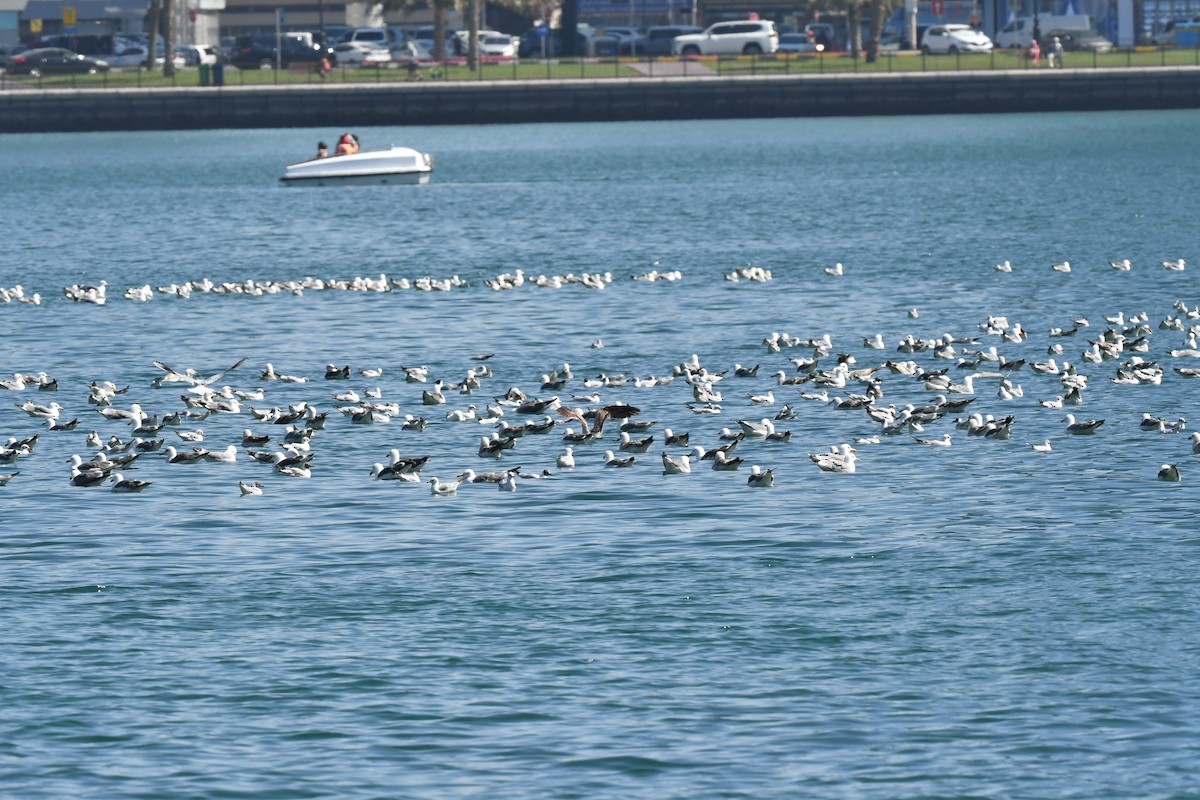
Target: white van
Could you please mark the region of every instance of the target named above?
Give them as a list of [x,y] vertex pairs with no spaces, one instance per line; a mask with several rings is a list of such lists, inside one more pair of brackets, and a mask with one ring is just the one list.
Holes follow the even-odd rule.
[[[994,38],[995,46],[1003,48],[1024,47],[1028,46],[1033,38],[1034,24],[1034,17],[1019,17],[1012,20],[1000,30]],[[1050,31],[1063,32],[1092,32],[1092,22],[1089,16],[1080,14],[1068,15],[1038,14],[1037,21],[1040,33],[1044,34]]]

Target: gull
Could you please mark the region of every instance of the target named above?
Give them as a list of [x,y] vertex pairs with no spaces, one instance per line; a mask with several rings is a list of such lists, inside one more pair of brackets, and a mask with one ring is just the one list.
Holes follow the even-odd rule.
[[759,465],[752,465],[751,470],[751,474],[748,476],[747,485],[752,488],[767,488],[773,486],[774,478],[772,469],[762,470]]
[[1047,439],[1042,444],[1034,443],[1029,443],[1029,447],[1036,452],[1052,452],[1051,440]]
[[737,420],[737,423],[741,428],[744,435],[754,438],[764,438],[776,431],[773,422],[767,418],[763,418],[760,422],[756,422],[745,420]]
[[734,370],[734,375],[737,377],[753,377],[757,376],[760,365],[757,364],[752,367],[744,367],[739,363],[735,363]]
[[10,473],[0,474],[0,487],[6,486],[15,476],[19,474],[19,471]]
[[910,309],[907,313],[909,317],[914,319],[919,317],[919,313],[918,309],[914,307]]
[[[180,373],[159,360],[152,361],[153,365],[164,371],[166,375],[157,377],[151,385],[160,386],[165,382],[184,382],[196,386],[207,386],[219,380],[226,374],[235,370],[244,364],[247,359],[243,358],[230,367],[206,377],[198,377],[195,369],[189,368]],[[263,380],[269,380],[265,376]]]
[[1068,260],[1063,262],[1052,264],[1051,269],[1058,272],[1067,273],[1071,272],[1071,266]]
[[691,474],[691,463],[689,454],[685,454],[679,457],[672,457],[665,451],[661,453],[664,475],[679,474]]
[[422,403],[426,405],[446,404],[446,398],[442,391],[444,384],[440,381],[436,381],[432,390],[422,390]]
[[639,439],[632,439],[627,431],[620,432],[620,440],[619,447],[620,451],[639,453],[647,451],[653,442],[653,436],[646,437]]
[[944,433],[942,439],[926,439],[918,437],[913,437],[916,442],[922,445],[948,447],[952,444],[950,433]]
[[1175,464],[1162,464],[1158,472],[1157,476],[1159,480],[1169,482],[1179,482],[1181,479],[1180,472]]
[[242,447],[261,447],[269,442],[271,436],[264,434],[255,434],[249,429],[244,429],[242,443]]
[[767,405],[775,403],[775,398],[772,390],[768,390],[764,395],[750,395],[749,398],[752,404],[758,404]]
[[517,473],[515,471],[511,471],[499,482],[498,487],[499,491],[510,492],[515,492],[517,487],[518,477]]
[[257,481],[250,484],[243,481],[239,481],[239,489],[242,496],[252,495],[261,496],[264,494],[263,488],[261,482]]
[[687,432],[677,434],[673,432],[671,428],[664,428],[664,444],[671,446],[687,446],[690,434]]
[[848,444],[843,443],[835,453],[810,453],[809,457],[822,471],[831,472],[851,473],[855,472],[855,462],[859,460],[854,454],[853,448]]
[[168,446],[164,452],[168,463],[171,464],[192,464],[200,462],[204,457],[207,451],[197,448],[190,452],[179,452],[172,446]]
[[585,434],[589,436],[598,436],[601,432],[605,423],[609,419],[627,419],[640,413],[640,408],[628,405],[613,405],[605,406],[596,411],[593,426],[590,428],[583,412],[577,409],[566,406],[560,405],[557,408],[557,413],[565,418],[577,420],[581,423]]
[[575,466],[575,460],[572,446],[568,446],[565,452],[556,458],[556,464],[558,468],[565,469],[573,469]]
[[224,463],[236,463],[237,451],[235,445],[230,444],[226,449],[218,451],[202,451],[205,460],[210,461]]
[[1174,271],[1184,271],[1186,264],[1185,259],[1181,258],[1174,261],[1163,261],[1162,266],[1166,269]]
[[472,469],[468,469],[458,475],[459,483],[501,483],[507,475],[520,469],[519,466],[503,471],[484,473],[475,473]]
[[828,267],[824,268],[824,273],[833,276],[842,276],[844,273],[844,266],[841,262],[837,262],[833,267]]
[[873,337],[869,338],[863,338],[863,346],[872,349],[884,349],[885,345],[882,334],[878,333]]
[[460,485],[460,481],[446,482],[441,481],[436,477],[431,477],[428,481],[431,487],[431,494],[438,496],[447,496],[456,495]]
[[712,469],[718,471],[736,471],[741,465],[744,460],[740,457],[729,458],[726,450],[719,449],[715,451],[712,465]]
[[636,456],[620,457],[615,456],[613,450],[605,450],[605,467],[621,468],[632,466],[636,459]]
[[1002,262],[995,265],[995,270],[999,272],[1008,273],[1012,273],[1012,266],[1008,259]]
[[1067,433],[1075,435],[1087,435],[1094,434],[1099,427],[1104,424],[1105,420],[1101,419],[1082,421],[1076,421],[1074,414],[1067,414],[1063,421],[1067,423]]
[[114,482],[111,491],[117,493],[135,493],[140,492],[151,485],[152,482],[130,478],[126,479],[123,474],[118,472],[112,475]]
[[180,439],[187,442],[200,442],[204,441],[204,435],[203,430],[198,428],[194,431],[188,431],[184,430],[176,432]]
[[82,487],[95,486],[100,484],[109,477],[109,473],[101,470],[81,470],[73,467],[70,481],[72,485]]
[[383,368],[367,368],[360,371],[361,375],[368,378],[376,378],[381,376],[383,372]]
[[31,401],[27,401],[23,403],[13,404],[18,408],[26,412],[29,416],[34,417],[52,418],[56,419],[61,414],[63,407],[56,402],[46,405],[42,405],[36,404]]
[[1126,271],[1130,271],[1132,266],[1130,260],[1126,258],[1119,261],[1110,261],[1109,266],[1115,270]]

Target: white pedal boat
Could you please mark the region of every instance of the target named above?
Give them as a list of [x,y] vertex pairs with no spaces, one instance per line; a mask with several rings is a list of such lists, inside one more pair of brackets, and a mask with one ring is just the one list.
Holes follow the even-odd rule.
[[433,166],[433,156],[407,147],[392,146],[383,150],[361,151],[351,155],[330,156],[288,165],[281,180],[285,185],[331,185],[424,184],[428,182]]

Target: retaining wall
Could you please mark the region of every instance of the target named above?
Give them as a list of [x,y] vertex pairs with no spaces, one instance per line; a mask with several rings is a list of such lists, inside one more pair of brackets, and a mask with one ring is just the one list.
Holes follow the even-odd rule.
[[704,118],[794,117],[1186,108],[1200,107],[1200,67],[1040,71],[807,75],[482,82],[427,82],[354,86],[327,85],[35,91],[16,88],[0,92],[0,132],[279,127],[349,127],[371,125],[508,123],[522,122],[653,120]]

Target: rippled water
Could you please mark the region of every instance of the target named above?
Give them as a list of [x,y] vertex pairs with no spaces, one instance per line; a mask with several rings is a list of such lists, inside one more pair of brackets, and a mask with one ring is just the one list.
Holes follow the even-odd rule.
[[[2,137],[0,286],[41,293],[42,304],[0,306],[0,373],[48,371],[59,393],[2,392],[0,435],[42,437],[0,497],[3,502],[0,784],[14,797],[1182,797],[1195,793],[1197,464],[1186,435],[1140,431],[1140,414],[1196,418],[1192,381],[1174,372],[1185,333],[1157,328],[1178,301],[1196,307],[1195,270],[1165,271],[1162,260],[1200,258],[1192,201],[1198,112],[361,130],[366,147],[401,142],[436,154],[435,180],[425,187],[300,190],[276,185],[282,168],[337,132],[300,130]],[[974,410],[1017,419],[1009,442],[966,436],[947,417],[925,428],[930,439],[952,431],[953,447],[921,447],[906,434],[861,447],[856,475],[822,474],[806,454],[879,430],[866,415],[804,400],[773,377],[811,349],[768,352],[761,341],[774,330],[809,339],[825,333],[861,367],[903,358],[965,378],[951,360],[894,351],[901,337],[975,336],[1010,359],[1045,360],[1054,341],[1091,381],[1077,416],[1108,420],[1095,437],[1067,437],[1062,414],[1037,404],[1063,392],[1055,376],[1015,371],[1023,398],[1000,401],[995,378],[978,378]],[[155,360],[212,373],[247,358],[216,385],[267,389],[261,408],[308,401],[331,413],[308,480],[282,477],[259,463],[172,465],[147,454],[128,472],[154,484],[140,496],[69,486],[69,455],[88,453],[84,434],[129,435],[86,402],[93,379],[131,386],[117,401],[162,413],[182,408],[180,386],[151,389]],[[559,395],[584,394],[583,377],[665,375],[694,353],[712,371],[761,363],[757,379],[725,378],[722,415],[692,415],[685,383],[602,390],[603,401],[635,403],[654,425],[655,445],[628,471],[602,467],[617,434],[576,448],[576,469],[555,471],[561,431],[523,438],[498,464],[475,455],[483,425],[447,421],[445,411],[489,404],[512,385],[538,396],[542,374],[569,361],[577,377]],[[157,296],[146,304],[119,299],[124,287],[146,284],[461,275],[470,285],[447,292]],[[662,477],[657,453],[667,425],[711,449],[722,427],[776,413],[785,401],[797,409],[790,443],[742,442],[743,470]],[[482,483],[449,498],[368,475],[391,448],[431,457],[425,476],[517,466],[556,473],[505,495]],[[1150,358],[1167,370],[1159,386],[1114,385],[1118,362],[1088,363],[1078,355],[1117,312],[1148,314]],[[430,422],[424,433],[351,423],[334,409],[333,391],[370,386]],[[487,352],[494,375],[479,392],[430,408],[400,367],[428,364],[432,376],[457,381]],[[481,279],[520,269],[531,276],[612,272],[609,288],[486,290]],[[210,450],[240,441],[243,428],[279,434],[243,413],[198,421]],[[81,423],[75,432],[50,433],[14,405],[51,398]],[[926,403],[934,396],[913,379],[885,373],[883,403]],[[1023,344],[981,334],[977,323],[1002,314],[1031,332]],[[69,303],[63,286],[108,280],[106,306]],[[750,463],[777,470],[773,490],[746,488]],[[722,279],[747,264],[772,270],[769,284]],[[310,383],[262,383],[267,362]],[[650,269],[683,271],[680,282],[630,281]],[[327,362],[357,370],[349,383],[322,380]],[[1071,339],[1048,336],[1083,315],[1092,323]],[[1179,463],[1181,484],[1155,480],[1161,463]],[[262,480],[264,497],[240,497],[238,480]],[[1054,452],[1039,455],[1026,444],[1050,438]],[[748,400],[774,387],[774,406]],[[861,346],[881,332],[887,351]]]

